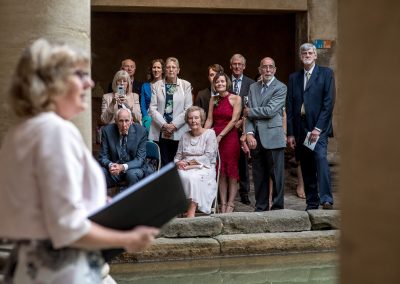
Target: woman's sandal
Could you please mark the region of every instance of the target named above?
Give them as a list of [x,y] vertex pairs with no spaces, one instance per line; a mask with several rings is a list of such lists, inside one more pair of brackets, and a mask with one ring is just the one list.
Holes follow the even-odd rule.
[[225,213],[227,208],[226,209],[227,205],[226,203],[222,203],[220,206],[220,211],[219,212],[221,213]]
[[227,208],[226,213],[230,213],[234,212],[235,205],[233,203],[229,203],[229,201],[226,206],[227,206]]

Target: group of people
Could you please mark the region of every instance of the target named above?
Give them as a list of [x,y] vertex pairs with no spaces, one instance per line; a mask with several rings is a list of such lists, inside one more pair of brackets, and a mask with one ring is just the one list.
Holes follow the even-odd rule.
[[[118,111],[118,107],[132,111],[133,120],[145,126],[148,131],[148,139],[156,142],[160,148],[162,165],[175,161],[185,182],[185,188],[191,203],[187,216],[193,216],[196,209],[209,214],[212,201],[215,197],[218,188],[221,212],[233,212],[234,202],[238,190],[243,203],[249,204],[249,178],[248,163],[251,156],[256,203],[255,211],[284,209],[284,150],[287,145],[294,150],[299,165],[300,185],[304,179],[305,195],[302,190],[297,192],[298,196],[306,199],[307,209],[317,209],[321,204],[323,209],[332,209],[333,203],[327,154],[328,137],[332,135],[332,115],[335,93],[335,84],[332,69],[316,65],[317,53],[314,45],[307,43],[301,46],[299,56],[305,68],[290,75],[288,87],[274,76],[277,69],[274,59],[267,57],[262,59],[258,68],[259,76],[256,81],[244,75],[247,60],[240,54],[234,54],[230,60],[231,76],[226,75],[222,66],[214,63],[208,67],[209,87],[201,90],[192,102],[192,88],[189,82],[178,77],[180,69],[178,58],[154,59],[149,69],[149,82],[142,85],[140,94],[133,94],[133,98],[140,96],[140,109],[138,99],[132,99],[130,104],[118,100],[118,93],[104,95],[103,100],[102,116],[112,118]],[[220,172],[219,185],[215,185],[215,168],[217,153],[219,157],[219,166]],[[112,96],[116,99],[111,107],[106,100]],[[316,143],[313,151],[304,145]],[[109,167],[113,164],[107,160],[102,166]],[[210,133],[207,129],[213,129],[216,141]],[[128,83],[126,88],[128,94],[131,90]],[[130,59],[123,61],[122,70],[126,61],[134,62]],[[129,171],[130,167],[121,170]],[[199,107],[194,110],[192,105]]]
[[[300,46],[300,58],[305,68],[290,75],[288,88],[274,76],[277,68],[273,59],[267,56],[261,60],[259,68],[260,78],[256,82],[242,74],[247,62],[241,54],[233,55],[230,62],[232,76],[226,75],[218,63],[209,67],[210,87],[199,95],[192,107],[191,83],[179,78],[179,61],[173,57],[152,61],[150,82],[140,87],[131,80],[136,66],[132,60],[123,61],[123,70],[118,71],[111,85],[112,91],[104,96],[102,119],[107,125],[103,130],[102,147],[99,158],[103,170],[93,158],[76,127],[69,121],[87,108],[87,90],[94,86],[89,74],[89,55],[62,43],[51,43],[41,38],[30,45],[23,53],[18,63],[11,85],[9,103],[17,118],[16,123],[5,136],[0,151],[0,212],[1,237],[14,240],[16,245],[6,265],[5,281],[16,283],[100,283],[104,261],[99,250],[122,247],[131,252],[139,251],[147,247],[159,232],[156,228],[141,226],[125,231],[110,229],[93,222],[87,217],[106,203],[106,186],[115,185],[123,178],[132,183],[143,177],[142,168],[146,154],[144,146],[147,139],[155,140],[160,146],[163,165],[173,160],[179,170],[190,204],[186,215],[193,217],[197,209],[207,213],[216,194],[216,164],[220,162],[220,181],[219,188],[222,212],[232,212],[240,180],[240,194],[248,193],[247,165],[248,157],[252,157],[257,211],[283,209],[284,149],[287,145],[295,151],[301,166],[308,209],[332,209],[333,203],[327,154],[328,137],[332,135],[332,114],[335,96],[335,84],[333,70],[316,64],[317,52],[314,45],[307,43]],[[272,205],[268,200],[272,190]],[[139,104],[138,93],[143,97]],[[288,123],[285,127],[285,110]]]

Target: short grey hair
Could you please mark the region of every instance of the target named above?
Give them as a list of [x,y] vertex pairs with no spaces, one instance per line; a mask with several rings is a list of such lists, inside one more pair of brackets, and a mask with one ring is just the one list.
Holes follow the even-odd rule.
[[305,43],[301,45],[299,51],[299,55],[301,59],[301,56],[302,52],[306,51],[310,49],[313,49],[314,52],[317,56],[317,51],[315,45],[311,43]]
[[68,77],[79,67],[89,68],[90,60],[89,55],[64,43],[52,43],[44,39],[38,39],[27,48],[23,52],[20,58],[13,76],[9,93],[9,101],[12,109],[18,117],[31,117],[43,112],[55,110],[55,97],[65,95],[68,89]]
[[196,111],[199,111],[200,114],[201,124],[203,126],[205,122],[206,118],[205,112],[204,109],[198,106],[191,106],[186,110],[184,119],[186,123],[189,123],[189,114]]
[[176,57],[168,57],[165,62],[165,66],[166,65],[170,62],[174,62],[177,67],[180,68],[179,61]]
[[119,114],[123,111],[129,112],[128,113],[130,117],[131,122],[133,118],[131,110],[127,108],[119,108],[116,113],[115,116],[115,122],[117,122],[119,118]]
[[242,61],[245,66],[246,64],[246,60],[244,56],[240,54],[234,54],[230,59],[230,64],[232,64],[233,60],[236,58]]

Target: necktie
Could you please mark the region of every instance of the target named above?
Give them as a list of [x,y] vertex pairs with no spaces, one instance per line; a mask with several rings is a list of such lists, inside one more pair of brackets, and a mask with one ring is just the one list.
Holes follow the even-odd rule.
[[311,73],[310,72],[306,72],[305,76],[306,74],[306,77],[304,86],[304,90],[305,89],[311,76]]
[[239,95],[239,85],[238,87],[240,79],[235,79],[234,82],[234,88],[233,90],[235,94]]
[[262,87],[261,91],[261,95],[262,95],[267,91],[268,87],[268,85],[267,84],[263,84]]
[[121,149],[120,162],[122,163],[126,163],[128,161],[127,144],[127,135],[123,135],[122,138],[121,145]]

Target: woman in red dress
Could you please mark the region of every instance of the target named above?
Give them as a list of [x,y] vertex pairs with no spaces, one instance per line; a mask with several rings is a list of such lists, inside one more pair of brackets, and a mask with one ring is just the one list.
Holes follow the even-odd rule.
[[209,107],[208,117],[204,128],[209,128],[213,127],[216,132],[221,164],[219,187],[222,213],[229,213],[234,211],[234,202],[238,188],[237,183],[239,179],[238,165],[240,149],[237,130],[234,126],[239,119],[241,111],[241,97],[233,94],[226,91],[230,88],[231,82],[228,76],[225,73],[221,72],[216,74],[213,80],[214,87],[218,95],[211,97]]

